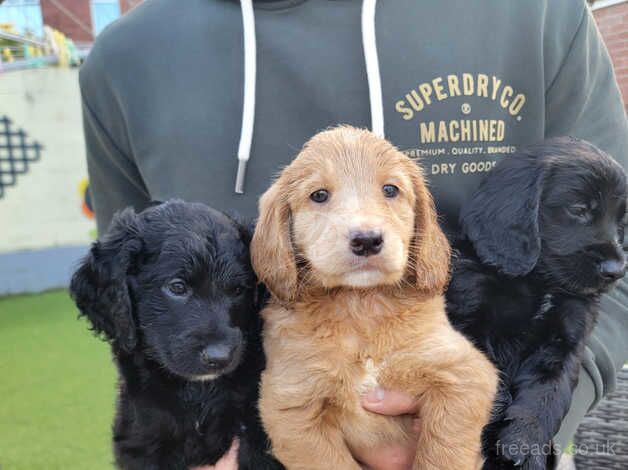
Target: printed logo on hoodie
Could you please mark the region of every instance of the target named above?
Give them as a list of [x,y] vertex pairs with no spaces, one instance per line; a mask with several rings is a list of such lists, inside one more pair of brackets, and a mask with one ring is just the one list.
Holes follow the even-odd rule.
[[[395,110],[404,121],[417,120],[418,147],[404,151],[411,157],[417,157],[502,155],[516,152],[516,146],[507,144],[508,134],[508,125],[521,121],[526,102],[526,95],[495,75],[463,73],[436,77],[431,80],[419,84],[394,103]],[[489,171],[497,161],[491,159],[478,161],[475,158],[473,162],[451,163],[433,163],[425,168],[432,174],[474,173]],[[439,103],[448,101],[455,97],[461,102],[457,118],[446,120],[430,120],[429,110]],[[485,102],[495,110],[491,118],[478,116],[471,102]],[[494,118],[496,111],[503,118]]]

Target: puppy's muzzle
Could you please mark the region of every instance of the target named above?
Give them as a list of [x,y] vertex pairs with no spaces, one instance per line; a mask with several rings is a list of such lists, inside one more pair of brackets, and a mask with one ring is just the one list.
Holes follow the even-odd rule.
[[200,354],[202,363],[214,370],[220,370],[225,369],[230,366],[236,357],[238,346],[229,344],[212,344],[203,349]]
[[626,272],[626,264],[624,260],[605,260],[600,263],[598,268],[600,275],[604,280],[608,282],[612,282],[616,281],[624,276]]
[[378,254],[381,250],[384,242],[382,232],[374,230],[363,231],[357,230],[359,231],[350,231],[349,240],[351,250],[355,255],[367,257]]

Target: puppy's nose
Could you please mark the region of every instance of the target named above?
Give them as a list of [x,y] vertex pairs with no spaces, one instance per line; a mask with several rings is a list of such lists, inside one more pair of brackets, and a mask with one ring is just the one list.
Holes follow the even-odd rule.
[[625,262],[616,260],[605,260],[600,263],[599,268],[600,275],[606,280],[611,281],[615,281],[619,279],[625,275],[626,270],[626,266]]
[[353,253],[358,256],[368,256],[377,254],[381,251],[383,244],[383,237],[380,231],[352,231],[350,234],[350,246]]
[[201,361],[211,368],[222,369],[228,366],[232,361],[235,349],[235,346],[225,345],[217,344],[219,345],[210,345],[201,351]]

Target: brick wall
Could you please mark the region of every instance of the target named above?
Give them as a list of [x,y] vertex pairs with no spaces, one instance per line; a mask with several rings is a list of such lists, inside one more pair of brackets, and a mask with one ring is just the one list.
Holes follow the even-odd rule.
[[119,0],[120,4],[120,10],[122,14],[126,13],[129,10],[136,6],[143,1],[141,0]]
[[596,19],[601,33],[604,39],[614,64],[618,82],[624,98],[624,103],[628,109],[628,2],[624,2],[608,7],[594,10],[594,15]]
[[44,25],[48,25],[62,32],[70,38],[78,42],[91,42],[93,39],[90,0],[40,0]]
[[[80,42],[92,42],[94,38],[93,35],[93,27],[91,13],[91,0],[40,0],[44,24],[49,25],[59,30],[75,41]],[[144,0],[118,0],[121,14],[124,14],[142,2]]]

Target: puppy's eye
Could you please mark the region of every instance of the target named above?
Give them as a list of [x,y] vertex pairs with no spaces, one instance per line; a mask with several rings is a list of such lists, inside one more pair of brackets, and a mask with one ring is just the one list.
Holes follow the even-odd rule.
[[587,206],[583,204],[574,204],[572,205],[567,207],[567,212],[572,216],[579,219],[585,219],[587,218],[589,214],[589,210]]
[[383,194],[384,193],[385,198],[395,198],[399,193],[399,188],[396,186],[391,184],[387,184],[382,187]]
[[237,286],[233,286],[230,290],[231,294],[234,296],[239,296],[243,294],[246,289],[245,286],[239,285]]
[[185,282],[180,279],[174,279],[169,283],[167,287],[169,292],[173,295],[177,296],[181,296],[185,295],[188,291],[188,287]]
[[315,202],[318,203],[322,203],[326,202],[329,198],[329,192],[324,189],[320,189],[310,194],[310,199]]

